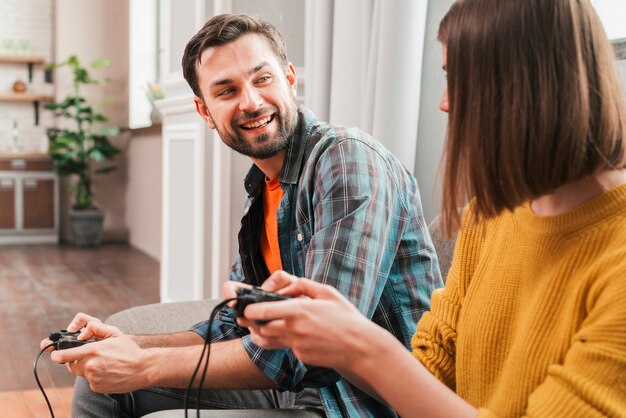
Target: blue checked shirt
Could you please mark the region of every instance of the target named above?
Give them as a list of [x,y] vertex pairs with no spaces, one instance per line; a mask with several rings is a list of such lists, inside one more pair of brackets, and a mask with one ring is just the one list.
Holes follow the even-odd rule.
[[[378,142],[358,129],[335,126],[317,120],[309,110],[300,107],[298,114],[298,125],[289,146],[279,179],[284,195],[277,212],[278,236],[283,269],[292,274],[334,286],[372,321],[389,331],[409,349],[411,338],[422,313],[429,309],[430,295],[434,289],[442,286],[436,255],[424,220],[416,181],[395,157]],[[254,345],[245,329],[238,327],[229,308],[218,314],[212,325],[212,342],[241,337],[247,353],[260,370],[284,390],[297,391],[307,387],[316,387],[328,417],[396,417],[395,411],[365,394],[332,370],[309,366],[298,360],[290,350],[266,350]],[[264,229],[262,195],[265,175],[254,165],[246,176],[245,185],[248,195],[239,236],[239,255],[233,264],[230,279],[260,286],[269,275],[259,248],[260,232]],[[201,335],[206,335],[207,322],[195,325],[193,330]]]

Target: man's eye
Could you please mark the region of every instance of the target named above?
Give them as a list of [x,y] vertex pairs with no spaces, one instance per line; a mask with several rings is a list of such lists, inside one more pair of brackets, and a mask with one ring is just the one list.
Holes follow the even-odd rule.
[[228,95],[234,92],[234,89],[231,88],[220,91],[217,95],[218,96],[223,96]]
[[262,76],[264,77],[260,77],[257,81],[257,83],[262,84],[267,84],[271,79],[271,77],[269,76]]

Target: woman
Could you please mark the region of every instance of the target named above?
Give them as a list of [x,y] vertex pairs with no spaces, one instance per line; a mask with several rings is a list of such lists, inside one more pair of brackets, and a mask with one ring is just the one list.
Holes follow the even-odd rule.
[[[614,54],[589,0],[457,0],[441,23],[439,33],[449,85],[439,106],[450,115],[445,155],[443,221],[449,232],[462,225],[446,287],[433,293],[431,310],[422,317],[413,338],[413,357],[396,339],[364,318],[332,288],[277,272],[263,286],[293,296],[309,296],[281,302],[258,303],[247,307],[241,324],[250,327],[255,343],[269,348],[290,347],[303,362],[333,368],[394,407],[401,416],[483,417],[542,416],[557,417],[626,416],[626,148],[623,140],[626,121],[623,95],[614,66]],[[469,199],[470,203],[462,216],[456,209]],[[257,320],[273,320],[262,326]]]

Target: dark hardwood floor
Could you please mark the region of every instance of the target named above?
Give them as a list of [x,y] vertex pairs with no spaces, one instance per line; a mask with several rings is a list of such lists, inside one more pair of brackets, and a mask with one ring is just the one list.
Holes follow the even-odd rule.
[[[49,416],[45,402],[36,384],[33,374],[33,363],[39,348],[39,342],[52,331],[65,328],[76,313],[81,311],[103,319],[115,312],[128,307],[159,301],[159,262],[126,245],[104,245],[98,249],[79,249],[69,246],[46,245],[42,246],[14,246],[0,247],[0,364],[0,416],[24,418]],[[73,378],[63,366],[51,362],[45,352],[39,361],[38,370],[40,380],[49,397],[57,417],[69,417],[69,408]]]

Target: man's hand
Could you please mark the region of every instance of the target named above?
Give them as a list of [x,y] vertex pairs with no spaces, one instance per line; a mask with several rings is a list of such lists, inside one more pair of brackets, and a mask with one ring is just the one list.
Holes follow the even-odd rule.
[[150,385],[145,374],[146,368],[143,359],[143,350],[128,336],[122,333],[118,328],[95,321],[89,321],[78,338],[82,340],[93,338],[98,341],[75,348],[51,352],[51,359],[58,363],[64,363],[72,374],[85,377],[94,392],[103,393],[123,393],[137,390]]
[[[265,291],[283,294],[287,294],[291,296],[299,296],[298,289],[293,285],[298,282],[298,277],[292,275],[282,270],[278,270],[265,280],[261,287]],[[237,291],[241,288],[249,288],[253,286],[240,282],[228,280],[222,286],[222,299],[229,299],[237,297]],[[233,302],[230,306],[234,306]]]
[[85,327],[92,322],[96,322],[101,323],[102,321],[97,318],[81,312],[75,315],[75,316],[67,327],[67,331],[71,332],[75,332],[79,331]]
[[[79,331],[86,326],[89,322],[96,322],[101,323],[101,320],[81,312],[81,313],[76,314],[67,327],[67,331],[71,332],[75,332]],[[53,342],[48,338],[44,338],[40,343],[40,350],[47,346]],[[51,347],[45,350],[49,352],[55,348]],[[87,339],[90,337],[84,338],[80,337],[81,340]]]
[[[236,297],[237,295],[236,293],[238,289],[243,288],[250,288],[251,286],[247,284],[235,281],[229,280],[223,283],[221,291],[223,299],[231,299]],[[234,302],[229,305],[234,307]]]

